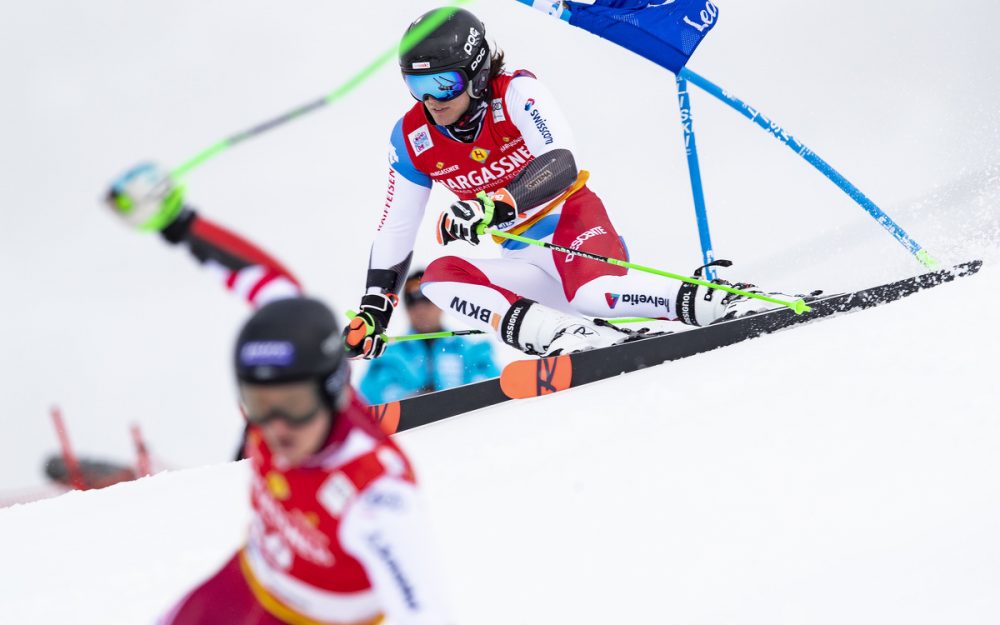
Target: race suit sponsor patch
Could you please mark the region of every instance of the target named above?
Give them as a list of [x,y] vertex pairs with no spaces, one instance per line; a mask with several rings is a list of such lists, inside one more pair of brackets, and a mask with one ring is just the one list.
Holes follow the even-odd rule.
[[425,124],[408,134],[410,143],[414,150],[416,156],[432,148],[434,144],[427,125]]

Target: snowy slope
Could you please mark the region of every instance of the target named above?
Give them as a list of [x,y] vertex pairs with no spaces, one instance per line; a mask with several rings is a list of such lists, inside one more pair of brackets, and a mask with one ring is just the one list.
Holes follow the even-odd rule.
[[[1000,248],[1000,41],[993,33],[1000,5],[979,0],[942,3],[762,0],[722,3],[722,20],[691,66],[767,112],[856,183],[925,246],[948,262],[985,257],[982,275],[880,309],[821,323],[553,397],[484,411],[401,436],[426,485],[459,622],[823,623],[992,623],[998,620],[998,399],[995,369]],[[56,447],[46,408],[60,402],[79,451],[130,459],[129,422],[140,422],[155,452],[176,467],[214,466],[230,457],[240,428],[228,368],[231,340],[247,311],[179,252],[119,227],[97,204],[107,180],[136,159],[154,157],[174,166],[223,136],[331,90],[397,38],[413,16],[437,3],[407,0],[359,3],[245,1],[238,3],[104,1],[97,5],[59,1],[12,6],[1,19],[0,186],[5,202],[0,230],[0,392],[0,490],[39,485],[42,456]],[[245,477],[241,464],[173,472],[105,490],[0,511],[0,621],[43,625],[140,623],[150,618],[222,561],[243,537]],[[315,293],[342,309],[354,304],[363,282],[369,239],[383,201],[385,140],[409,96],[388,69],[335,107],[225,154],[190,177],[189,198],[207,214],[258,240],[294,268]],[[581,160],[612,211],[636,261],[683,273],[700,261],[671,79],[650,64],[508,0],[474,4],[513,67],[530,67],[552,87],[577,129]],[[786,149],[707,96],[694,93],[696,127],[717,254],[739,262],[729,276],[789,290],[853,288],[917,272],[919,266],[859,208]],[[437,255],[427,223],[416,253],[423,263]]]
[[[1000,521],[1000,431],[994,375],[988,366],[1000,339],[987,324],[939,326],[963,292],[1000,287],[1000,272],[991,267],[978,276],[882,308],[830,320],[558,395],[473,413],[398,436],[413,456],[426,489],[459,623],[888,623],[995,623],[1000,615],[1000,542],[995,531]],[[100,491],[70,494],[53,500],[0,511],[0,550],[5,581],[0,590],[6,621],[38,624],[127,625],[145,622],[220,564],[243,537],[247,467],[235,464],[168,473]],[[980,345],[957,358],[955,344]]]

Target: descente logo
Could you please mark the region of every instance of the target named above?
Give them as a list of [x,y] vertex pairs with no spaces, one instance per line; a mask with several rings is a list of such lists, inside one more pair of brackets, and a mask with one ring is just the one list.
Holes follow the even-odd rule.
[[[573,250],[579,250],[586,241],[595,237],[607,234],[606,230],[601,226],[597,226],[579,235],[569,246]],[[571,254],[567,254],[564,262],[568,263],[573,262],[575,255]]]

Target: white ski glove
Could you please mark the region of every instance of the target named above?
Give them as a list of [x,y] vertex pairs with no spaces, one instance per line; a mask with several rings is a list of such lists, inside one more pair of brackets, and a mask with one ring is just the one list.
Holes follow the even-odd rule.
[[129,225],[143,231],[160,231],[172,223],[182,211],[184,195],[183,186],[175,185],[168,170],[154,163],[142,163],[130,169],[116,179],[111,185],[105,199],[108,206]]
[[441,213],[438,222],[437,240],[439,244],[444,245],[457,240],[463,240],[473,245],[478,245],[480,235],[485,228],[495,223],[505,223],[513,220],[516,215],[515,203],[506,189],[502,189],[489,196],[482,191],[475,199],[458,201]]

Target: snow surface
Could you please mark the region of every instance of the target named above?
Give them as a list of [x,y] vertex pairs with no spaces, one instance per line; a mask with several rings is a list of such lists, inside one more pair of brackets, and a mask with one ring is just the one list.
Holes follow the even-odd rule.
[[[993,34],[1000,6],[980,0],[946,2],[723,3],[721,22],[691,66],[768,113],[856,183],[926,247],[949,263],[975,256],[988,260],[981,274],[876,310],[824,322],[556,396],[494,408],[400,435],[426,488],[458,622],[821,623],[994,623],[1000,620],[1000,457],[1000,425],[995,367],[1000,301],[1000,41]],[[228,368],[230,343],[247,310],[178,251],[127,231],[97,205],[105,183],[136,159],[156,157],[173,166],[225,135],[331,90],[397,38],[411,18],[436,3],[392,0],[346,8],[342,3],[101,2],[99,6],[63,1],[19,4],[0,19],[0,66],[7,90],[0,102],[0,185],[8,202],[0,231],[3,434],[0,440],[0,490],[40,486],[42,457],[56,446],[46,409],[59,402],[79,453],[131,460],[128,423],[140,423],[155,453],[183,470],[91,492],[0,510],[0,623],[117,625],[147,622],[224,560],[244,537],[246,477],[244,465],[228,463],[240,429]],[[188,178],[189,197],[202,211],[258,240],[293,267],[316,293],[343,309],[354,304],[363,283],[369,236],[382,205],[385,139],[409,96],[388,69],[336,106],[226,153]],[[639,262],[687,272],[700,260],[671,78],[641,59],[512,2],[495,0],[474,5],[514,67],[530,67],[552,87],[577,127],[580,154]],[[855,204],[782,146],[723,106],[695,92],[695,121],[717,254],[739,262],[727,275],[778,288],[843,290],[918,272],[919,266]],[[437,254],[427,223],[416,253],[425,262]]]

